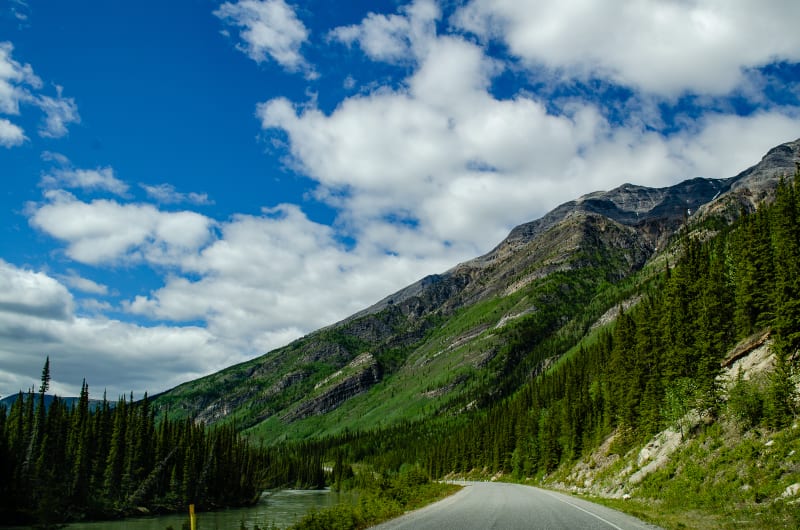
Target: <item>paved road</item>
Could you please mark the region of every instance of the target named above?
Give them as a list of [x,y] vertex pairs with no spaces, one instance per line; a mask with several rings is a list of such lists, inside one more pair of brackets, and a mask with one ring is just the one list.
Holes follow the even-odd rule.
[[429,530],[451,529],[466,530],[481,530],[496,529],[500,530],[527,529],[570,530],[577,529],[616,530],[653,529],[657,528],[633,517],[600,505],[565,495],[533,487],[514,484],[485,482],[469,482],[461,491],[437,503],[374,527],[377,530],[396,530],[400,529]]

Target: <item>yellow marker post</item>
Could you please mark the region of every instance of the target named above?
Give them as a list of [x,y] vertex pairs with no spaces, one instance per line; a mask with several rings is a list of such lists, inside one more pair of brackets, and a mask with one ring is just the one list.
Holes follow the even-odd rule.
[[195,530],[197,529],[196,525],[195,508],[194,504],[190,504],[189,506],[190,526],[191,530]]

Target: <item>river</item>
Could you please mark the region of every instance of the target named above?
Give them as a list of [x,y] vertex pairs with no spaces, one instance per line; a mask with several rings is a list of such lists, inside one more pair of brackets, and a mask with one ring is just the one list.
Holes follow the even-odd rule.
[[[270,523],[282,529],[291,525],[313,508],[321,508],[331,506],[352,499],[352,495],[347,493],[338,493],[327,490],[277,490],[264,493],[257,504],[250,507],[197,513],[197,530],[238,530],[244,521],[247,530],[251,530],[256,524],[263,529],[269,528]],[[186,515],[168,515],[125,519],[121,520],[70,524],[66,530],[164,530],[170,526],[175,530],[181,530],[183,524],[188,522],[188,509]]]

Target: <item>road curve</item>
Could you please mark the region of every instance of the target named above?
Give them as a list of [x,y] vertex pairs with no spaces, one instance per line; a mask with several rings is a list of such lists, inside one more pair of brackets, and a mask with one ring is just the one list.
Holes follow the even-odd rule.
[[378,530],[398,530],[402,529],[427,530],[454,529],[462,530],[515,529],[569,530],[578,529],[615,530],[654,529],[658,528],[616,510],[562,494],[529,486],[515,484],[491,482],[465,482],[466,486],[459,492],[441,501],[374,527]]

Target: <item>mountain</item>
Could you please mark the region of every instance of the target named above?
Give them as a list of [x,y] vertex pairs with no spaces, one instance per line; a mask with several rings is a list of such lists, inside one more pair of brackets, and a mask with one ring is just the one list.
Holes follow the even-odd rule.
[[[9,411],[13,404],[18,399],[20,394],[12,394],[0,399],[0,407],[5,406]],[[77,405],[80,399],[79,397],[57,397],[64,402],[68,408]],[[89,404],[90,410],[93,410],[102,406],[104,400],[90,399]],[[45,406],[49,407],[53,401],[57,396],[46,394],[45,397]],[[113,407],[115,403],[110,401],[109,405]],[[34,394],[34,399],[38,399],[38,394]],[[23,399],[27,398],[27,394],[23,394]]]
[[337,324],[321,329],[267,354],[200,379],[186,383],[155,397],[155,407],[171,417],[192,417],[208,423],[231,422],[266,442],[386,426],[441,414],[454,415],[495,402],[552,365],[615,307],[636,302],[638,280],[658,269],[655,264],[668,257],[677,233],[688,223],[712,232],[720,221],[726,223],[772,198],[780,177],[793,175],[800,155],[800,139],[771,149],[757,165],[727,179],[697,178],[659,189],[626,184],[612,190],[591,193],[559,206],[541,218],[514,228],[506,239],[487,254],[418,281]]

